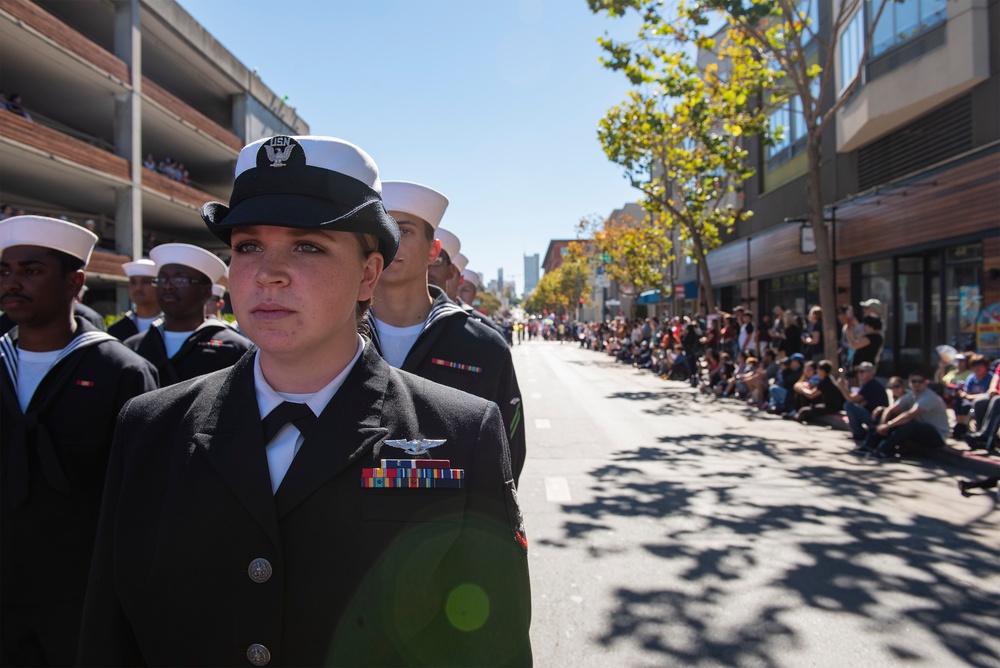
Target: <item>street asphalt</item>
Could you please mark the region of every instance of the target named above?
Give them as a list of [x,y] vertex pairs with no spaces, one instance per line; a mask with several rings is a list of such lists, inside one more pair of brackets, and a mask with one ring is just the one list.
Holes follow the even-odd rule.
[[532,638],[536,666],[656,666],[1000,666],[1000,518],[995,490],[962,497],[956,485],[968,472],[937,461],[878,462],[849,454],[852,444],[845,432],[780,420],[729,401],[717,402],[687,387],[613,362],[612,358],[567,344],[535,340],[512,348],[525,408],[529,456],[518,489],[528,533],[533,605]]

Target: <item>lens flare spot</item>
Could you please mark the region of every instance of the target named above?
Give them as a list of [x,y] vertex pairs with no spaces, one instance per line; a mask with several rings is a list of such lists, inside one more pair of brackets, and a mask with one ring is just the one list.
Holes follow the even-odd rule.
[[450,623],[457,629],[468,632],[475,631],[485,624],[489,616],[490,608],[489,597],[483,589],[473,584],[462,584],[452,590],[448,596],[446,604],[446,613]]

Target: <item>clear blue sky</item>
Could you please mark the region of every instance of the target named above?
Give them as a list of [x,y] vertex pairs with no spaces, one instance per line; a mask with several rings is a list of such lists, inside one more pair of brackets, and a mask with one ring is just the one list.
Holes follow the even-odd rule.
[[635,33],[633,25],[590,14],[585,0],[179,0],[186,10],[247,67],[258,70],[263,81],[292,105],[314,134],[337,136],[359,145],[376,160],[383,180],[414,180],[443,192],[451,201],[442,226],[458,235],[472,267],[490,281],[503,266],[505,277],[523,288],[523,254],[544,253],[551,238],[575,238],[577,220],[589,214],[606,215],[637,197],[616,166],[607,160],[596,137],[596,128],[607,109],[623,100],[628,86],[623,75],[602,68],[596,39],[607,30],[621,38]]

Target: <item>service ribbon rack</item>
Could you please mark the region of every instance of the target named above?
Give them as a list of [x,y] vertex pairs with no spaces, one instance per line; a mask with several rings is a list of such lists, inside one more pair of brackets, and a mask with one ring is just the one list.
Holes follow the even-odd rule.
[[452,469],[450,460],[434,459],[382,459],[380,468],[364,468],[362,472],[361,485],[365,488],[462,488],[465,476],[464,469]]

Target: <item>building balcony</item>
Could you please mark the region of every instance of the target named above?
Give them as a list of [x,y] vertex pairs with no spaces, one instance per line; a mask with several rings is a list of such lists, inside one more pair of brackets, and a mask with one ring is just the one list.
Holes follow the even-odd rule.
[[836,115],[837,152],[844,153],[854,151],[896,130],[941,105],[960,96],[990,76],[990,20],[987,0],[955,0],[948,3],[948,16],[945,24],[911,40],[893,51],[869,62],[869,74],[874,76],[873,67],[878,66],[878,77],[866,82]]

